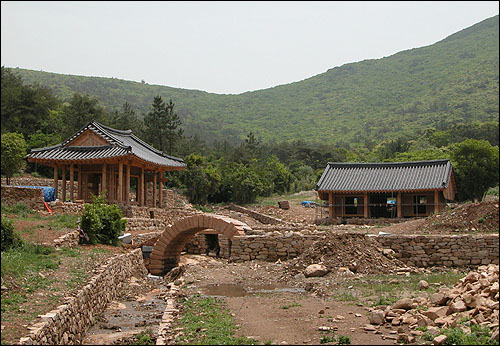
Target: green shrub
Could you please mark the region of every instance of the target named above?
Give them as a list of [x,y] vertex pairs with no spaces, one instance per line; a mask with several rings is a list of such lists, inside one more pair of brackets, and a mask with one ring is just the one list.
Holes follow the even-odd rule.
[[2,252],[8,249],[22,244],[22,241],[18,233],[14,231],[14,226],[11,220],[10,220],[2,216],[1,221],[1,250]]
[[344,335],[339,335],[338,338],[338,344],[341,345],[347,345],[351,344],[350,336]]
[[[92,244],[97,244],[97,243],[113,245],[118,245],[118,238],[125,230],[126,220],[122,219],[123,215],[121,210],[116,204],[112,205],[107,204],[104,196],[94,197],[91,204],[85,205],[84,212],[80,224],[81,228],[87,235],[89,239],[88,242]],[[84,242],[85,242],[85,238],[79,238]]]

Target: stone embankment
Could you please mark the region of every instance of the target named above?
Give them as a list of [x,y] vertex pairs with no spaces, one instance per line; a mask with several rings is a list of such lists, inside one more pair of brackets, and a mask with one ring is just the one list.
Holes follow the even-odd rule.
[[480,235],[468,234],[462,235],[402,235],[380,236],[376,238],[383,247],[392,249],[395,253],[394,256],[407,265],[412,266],[424,267],[433,266],[457,266],[476,265],[499,264],[499,234],[482,234]]
[[19,344],[24,345],[63,344],[76,344],[80,343],[86,331],[95,321],[96,316],[104,310],[108,303],[112,301],[118,291],[134,273],[147,274],[143,262],[141,249],[137,249],[128,253],[113,257],[95,271],[94,275],[83,288],[78,291],[74,296],[64,298],[64,303],[53,310],[43,315],[39,315],[34,324],[28,327],[31,331],[29,336],[21,338]]
[[14,186],[1,185],[1,196],[2,204],[7,205],[15,205],[20,202],[24,203],[31,209],[39,211],[44,210],[44,198],[42,189],[32,188],[26,188]]
[[229,204],[229,209],[246,214],[264,224],[270,224],[274,225],[278,224],[282,224],[285,222],[284,221],[268,215],[254,211],[244,207],[238,205],[232,204],[230,206]]
[[[404,298],[389,306],[384,309],[375,308],[370,311],[370,321],[371,325],[378,325],[389,324],[395,327],[399,327],[397,341],[401,343],[414,343],[418,337],[425,333],[417,327],[424,328],[435,336],[433,344],[442,344],[446,342],[446,336],[440,334],[440,328],[460,328],[467,334],[471,333],[470,326],[474,324],[492,328],[493,334],[491,341],[498,340],[499,316],[499,266],[491,264],[487,266],[480,266],[474,271],[469,272],[467,276],[463,278],[452,288],[442,288],[437,292],[429,296],[423,296],[415,298]],[[422,289],[427,287],[425,280],[419,284]],[[373,329],[369,324],[367,330]],[[468,320],[467,324],[459,323]]]

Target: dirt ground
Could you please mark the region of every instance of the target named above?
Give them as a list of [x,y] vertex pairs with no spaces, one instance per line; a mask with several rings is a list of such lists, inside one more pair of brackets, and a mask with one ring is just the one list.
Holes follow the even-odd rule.
[[284,264],[255,261],[240,263],[228,263],[227,260],[195,255],[182,255],[180,264],[186,268],[183,278],[185,285],[184,294],[197,294],[221,297],[227,303],[238,326],[237,336],[244,336],[258,340],[263,343],[282,344],[320,344],[322,337],[344,335],[349,336],[352,344],[366,345],[379,344],[394,344],[396,332],[384,327],[377,327],[372,331],[365,331],[365,326],[369,324],[368,309],[362,306],[337,301],[330,296],[320,297],[303,288],[308,282],[335,280],[332,276],[295,280],[294,285],[279,279],[284,269]]

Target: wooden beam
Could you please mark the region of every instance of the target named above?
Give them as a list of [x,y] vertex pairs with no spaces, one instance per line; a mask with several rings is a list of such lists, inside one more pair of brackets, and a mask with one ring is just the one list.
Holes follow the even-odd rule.
[[368,218],[369,216],[368,198],[368,194],[366,192],[364,195],[364,218]]
[[154,171],[153,174],[153,207],[156,207],[157,201],[157,171]]
[[70,164],[70,199],[73,203],[74,199],[74,164]]
[[159,208],[162,208],[163,206],[163,189],[162,191],[163,183],[163,171],[160,170],[159,172],[160,176],[159,183]]
[[335,209],[333,197],[333,193],[331,192],[329,192],[329,216],[332,220],[335,216]]
[[81,164],[79,164],[78,175],[77,177],[78,181],[78,199],[83,199],[82,192],[83,187],[82,180],[82,168]]
[[141,166],[141,173],[139,179],[138,187],[139,201],[139,205],[142,206],[144,205],[144,170]]
[[439,192],[438,190],[434,190],[434,212],[437,213],[439,212]]
[[130,203],[130,164],[126,164],[126,173],[125,192],[125,201],[126,205],[129,205]]
[[103,194],[106,199],[108,194],[107,191],[107,165],[105,164],[102,165],[101,185],[101,194]]
[[54,180],[53,184],[55,191],[55,197],[57,200],[58,194],[58,166],[56,165],[54,165]]
[[66,201],[66,168],[64,165],[62,168],[62,197],[63,201]]
[[400,192],[398,193],[397,194],[397,216],[398,218],[402,218],[402,193]]
[[123,162],[120,162],[118,166],[118,183],[117,200],[119,203],[123,201]]

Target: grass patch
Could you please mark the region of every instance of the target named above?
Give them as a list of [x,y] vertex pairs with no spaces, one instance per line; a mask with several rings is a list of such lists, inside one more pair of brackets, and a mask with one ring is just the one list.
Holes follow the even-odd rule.
[[288,305],[281,306],[281,309],[289,309],[295,307],[299,307],[302,305],[298,303],[292,303]]
[[26,243],[21,246],[9,249],[1,253],[1,276],[3,280],[7,276],[20,278],[26,271],[37,272],[44,270],[53,270],[58,268],[61,262],[53,248],[40,245]]
[[[434,284],[438,283],[442,286],[453,287],[460,279],[466,275],[466,272],[456,272],[450,271],[448,272],[443,272],[420,274],[411,274],[409,277],[392,274],[388,275],[368,275],[359,280],[345,280],[340,287],[337,288],[333,294],[335,298],[340,301],[346,301],[359,302],[366,306],[378,306],[391,305],[403,297],[413,297],[422,294],[422,292],[433,293],[435,288]],[[419,280],[425,280],[430,284],[430,288],[423,291],[419,289],[418,284]],[[347,289],[350,285],[353,289]]]
[[177,322],[175,327],[183,328],[184,335],[177,337],[174,344],[220,345],[256,345],[260,343],[256,340],[244,337],[234,337],[236,328],[229,310],[220,299],[213,297],[202,297],[197,295],[180,299],[184,307],[182,316]]
[[499,345],[498,341],[490,342],[491,332],[489,327],[485,326],[475,325],[470,325],[471,333],[465,333],[462,329],[458,327],[454,328],[449,328],[441,330],[441,334],[447,335],[446,345]]
[[215,210],[209,207],[203,206],[205,205],[193,204],[194,208],[203,212],[210,213],[215,213]]
[[59,251],[60,254],[65,257],[79,257],[81,256],[81,252],[77,249],[74,249],[66,247],[62,247]]
[[62,229],[75,229],[77,228],[80,217],[78,214],[58,214],[50,216],[49,215],[50,220],[48,224],[48,226],[53,228],[57,230]]
[[32,209],[24,203],[20,202],[12,206],[3,205],[2,203],[1,208],[1,213],[12,214],[21,216],[24,218],[29,214],[37,214],[37,212],[36,211]]

